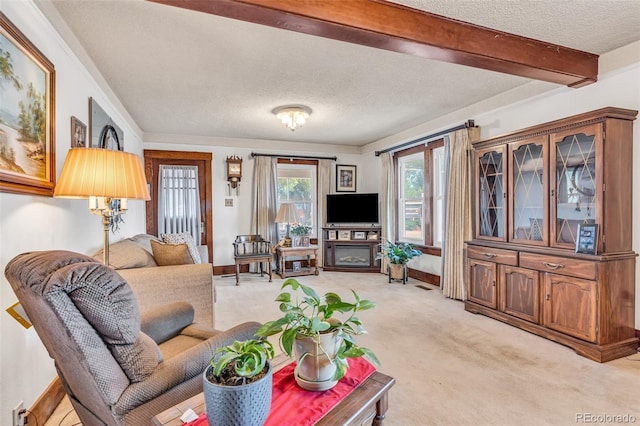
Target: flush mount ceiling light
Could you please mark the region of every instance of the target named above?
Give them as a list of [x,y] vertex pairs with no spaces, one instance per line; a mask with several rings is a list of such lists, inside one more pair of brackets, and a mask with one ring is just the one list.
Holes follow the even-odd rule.
[[306,122],[312,111],[309,107],[301,105],[289,105],[276,108],[272,111],[283,124],[292,131],[294,131],[298,128],[302,127]]

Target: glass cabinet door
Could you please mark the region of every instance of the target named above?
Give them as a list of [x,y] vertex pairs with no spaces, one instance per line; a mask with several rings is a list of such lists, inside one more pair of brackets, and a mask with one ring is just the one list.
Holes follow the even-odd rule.
[[598,172],[602,168],[598,164],[597,152],[599,151],[601,125],[597,124],[566,132],[551,135],[552,150],[551,157],[551,163],[554,171],[551,184],[554,189],[552,196],[551,214],[552,246],[575,248],[579,224],[590,224],[599,223],[597,192],[599,179]]
[[547,224],[548,200],[548,182],[545,172],[548,162],[547,137],[540,137],[509,145],[509,168],[511,175],[511,180],[509,186],[511,196],[509,234],[509,240],[514,242],[541,245],[548,245],[548,228]]
[[476,153],[477,180],[476,191],[477,208],[476,217],[477,228],[476,233],[478,238],[493,239],[505,241],[506,230],[505,179],[504,173],[505,147],[503,146],[485,150],[481,150]]

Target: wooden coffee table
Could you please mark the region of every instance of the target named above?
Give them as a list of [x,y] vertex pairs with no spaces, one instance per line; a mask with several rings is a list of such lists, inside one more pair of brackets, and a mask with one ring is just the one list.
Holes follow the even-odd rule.
[[[334,426],[339,425],[354,425],[371,424],[377,426],[382,426],[388,406],[388,391],[395,383],[395,379],[380,372],[376,371],[357,387],[338,404],[316,423],[316,425]],[[153,418],[153,426],[180,426],[184,423],[179,419],[186,410],[191,409],[199,414],[205,411],[204,395],[201,393],[162,412]],[[290,361],[280,354],[273,362],[275,372],[283,367]]]

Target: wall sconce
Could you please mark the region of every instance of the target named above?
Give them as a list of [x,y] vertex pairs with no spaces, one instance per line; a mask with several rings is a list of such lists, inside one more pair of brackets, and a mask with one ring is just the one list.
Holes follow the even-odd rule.
[[234,189],[238,188],[241,180],[242,174],[242,158],[234,155],[232,156],[228,156],[226,160],[227,164],[227,174],[228,184],[230,188]]

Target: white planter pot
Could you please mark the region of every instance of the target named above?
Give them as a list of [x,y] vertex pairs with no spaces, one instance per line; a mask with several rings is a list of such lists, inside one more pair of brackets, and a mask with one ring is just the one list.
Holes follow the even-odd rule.
[[299,335],[294,342],[294,352],[297,362],[295,373],[295,378],[299,386],[304,389],[317,391],[330,389],[338,383],[333,378],[336,372],[336,368],[333,359],[339,348],[343,340],[337,336],[337,332],[332,333],[324,334],[319,335],[319,341],[313,338]]
[[235,386],[224,386],[210,382],[207,378],[207,372],[211,369],[209,365],[203,374],[203,389],[207,419],[210,426],[261,426],[265,423],[271,407],[272,387],[272,367],[268,363],[268,371],[266,375],[257,381],[247,385]]

